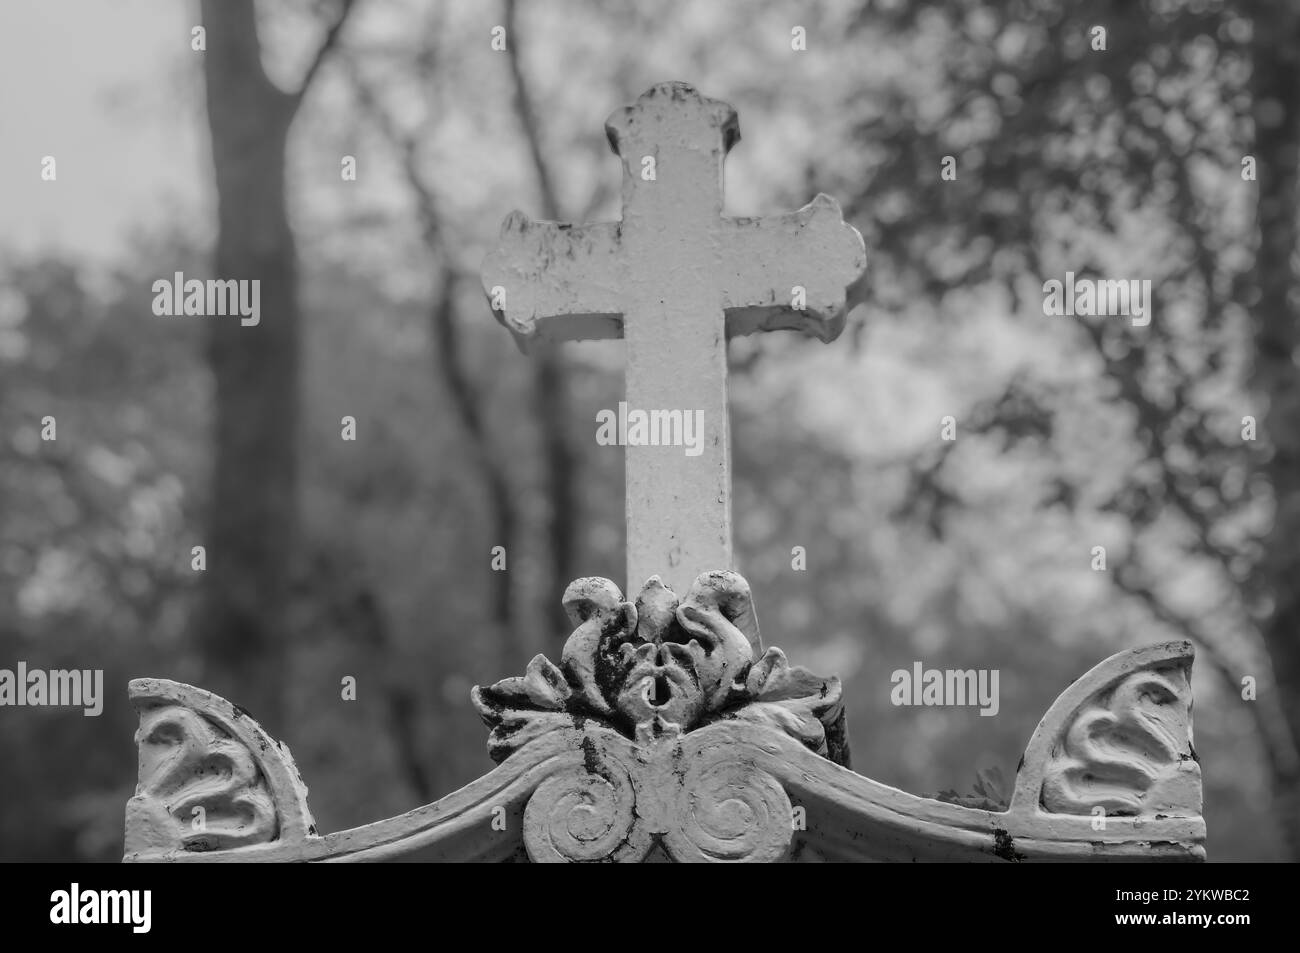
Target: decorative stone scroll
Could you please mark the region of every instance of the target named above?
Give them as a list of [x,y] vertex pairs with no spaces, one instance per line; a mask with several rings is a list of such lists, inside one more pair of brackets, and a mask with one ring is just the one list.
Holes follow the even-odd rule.
[[[1192,746],[1189,642],[1170,642],[1126,651],[1108,658],[1066,689],[1037,727],[1024,753],[1008,810],[993,812],[910,795],[850,771],[839,683],[790,666],[779,649],[757,653],[758,627],[747,584],[736,572],[703,573],[681,599],[652,577],[632,604],[606,579],[582,579],[569,586],[564,601],[575,626],[557,665],[538,655],[523,676],[473,690],[473,700],[490,729],[489,751],[500,766],[463,789],[398,817],[334,834],[316,834],[289,751],[269,737],[240,710],[212,694],[167,681],[138,680],[131,690],[141,717],[139,786],[127,809],[127,861],[225,861],[513,860],[591,862],[677,861],[1204,860],[1200,770]],[[195,807],[208,819],[206,834],[192,824]]]
[[1015,794],[1022,804],[1028,799],[1054,814],[1093,814],[1099,811],[1107,817],[1158,817],[1201,811],[1201,774],[1192,743],[1191,648],[1188,642],[1141,648],[1129,653],[1130,666],[1116,678],[1097,676],[1103,665],[1071,686],[1043,720],[1025,757],[1039,767],[1023,773]]
[[271,739],[246,712],[212,693],[165,680],[141,679],[131,681],[128,691],[141,720],[135,737],[139,754],[139,784],[127,807],[126,855],[176,850],[198,853],[269,844],[298,844],[316,832],[306,802],[307,792],[287,747]]

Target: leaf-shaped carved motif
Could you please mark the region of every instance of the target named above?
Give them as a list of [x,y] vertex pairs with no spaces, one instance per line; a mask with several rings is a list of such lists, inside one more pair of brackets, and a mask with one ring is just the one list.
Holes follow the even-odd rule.
[[167,680],[139,679],[131,681],[130,693],[140,719],[136,737],[139,755],[138,787],[127,805],[127,857],[217,851],[278,842],[296,844],[315,834],[306,799],[307,792],[287,747],[268,736],[245,711],[212,693]]
[[204,716],[178,705],[157,708],[142,716],[138,739],[142,771],[137,796],[151,798],[187,852],[230,848],[272,841],[278,834],[278,818],[264,778],[249,752]]
[[530,662],[525,674],[473,691],[474,704],[491,730],[489,752],[500,761],[522,745],[550,731],[592,718],[630,737],[691,730],[718,718],[739,718],[765,723],[791,735],[812,749],[846,765],[848,757],[839,682],[790,666],[782,652],[773,648],[755,663],[758,625],[748,584],[734,571],[702,573],[682,599],[652,576],[633,603],[626,601],[614,582],[596,577],[577,580],[566,589],[564,605],[575,628],[564,646],[559,667],[539,655]]
[[747,701],[730,717],[769,724],[786,732],[810,748],[841,764],[849,764],[840,681],[836,677],[822,678],[804,668],[791,666],[781,649],[771,648],[751,667],[745,685]]
[[1111,687],[1098,693],[1074,715],[1044,772],[1042,807],[1055,813],[1086,814],[1100,806],[1108,815],[1142,816],[1200,811],[1200,772],[1192,746],[1191,691],[1188,667],[1183,663],[1135,671]]

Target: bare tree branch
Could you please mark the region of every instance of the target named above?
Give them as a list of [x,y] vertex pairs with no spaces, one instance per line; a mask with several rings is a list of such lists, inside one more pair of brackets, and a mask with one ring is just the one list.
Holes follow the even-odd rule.
[[[1227,654],[1220,638],[1207,636],[1203,628],[1192,619],[1177,612],[1147,584],[1134,581],[1132,573],[1120,570],[1112,574],[1112,582],[1119,590],[1141,602],[1156,620],[1191,639],[1201,646],[1203,655],[1222,680],[1226,690],[1233,696],[1240,691],[1243,671]],[[1264,753],[1274,771],[1284,775],[1293,775],[1300,766],[1300,756],[1292,742],[1285,714],[1278,702],[1280,695],[1271,671],[1266,670],[1255,673],[1259,689],[1256,701],[1246,706],[1256,724]]]
[[[565,361],[559,349],[542,348],[534,356],[532,381],[534,418],[543,436],[546,476],[546,495],[551,504],[547,533],[549,558],[547,562],[548,574],[543,581],[543,598],[556,608],[544,614],[552,637],[563,638],[566,633],[564,616],[558,611],[558,596],[577,573],[575,568],[576,530],[580,517],[577,489],[576,454],[570,443],[567,426],[569,404]],[[540,133],[522,67],[515,0],[505,0],[504,23],[506,29],[508,61],[513,82],[514,105],[530,154],[544,216],[557,221],[562,217],[552,169],[543,154]]]
[[307,68],[297,90],[293,95],[295,109],[309,90],[318,72],[332,50],[337,46],[343,29],[356,6],[356,0],[340,0],[339,10],[327,28],[323,39]]
[[[460,278],[451,259],[435,194],[420,174],[418,140],[400,127],[382,106],[358,69],[352,67],[353,86],[368,115],[399,154],[404,175],[415,202],[423,242],[431,257],[439,263],[438,293],[431,306],[429,319],[438,369],[451,400],[451,406],[468,438],[474,461],[484,485],[487,498],[492,538],[509,553],[515,552],[520,523],[516,499],[507,477],[507,462],[495,447],[481,411],[485,398],[469,376],[456,311],[457,292]],[[505,671],[521,663],[526,635],[516,618],[513,573],[493,572],[489,612],[501,630],[501,649],[499,663]]]
[[522,68],[516,24],[517,0],[505,0],[504,19],[507,41],[507,55],[513,83],[515,109],[524,132],[536,178],[544,216],[552,220],[560,220],[559,203],[551,170],[543,155],[539,131]]

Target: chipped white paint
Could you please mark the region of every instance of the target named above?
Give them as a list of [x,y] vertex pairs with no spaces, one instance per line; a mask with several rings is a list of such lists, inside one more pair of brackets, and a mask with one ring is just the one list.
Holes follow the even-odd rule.
[[[736,112],[727,104],[703,97],[687,84],[665,82],[609,118],[606,133],[623,166],[622,221],[572,226],[533,221],[516,211],[504,221],[499,244],[482,266],[485,290],[505,289],[497,315],[521,339],[572,340],[622,336],[626,343],[626,401],[631,410],[701,411],[704,427],[703,453],[689,457],[673,446],[628,446],[626,454],[627,585],[634,589],[656,573],[668,586],[684,587],[703,571],[734,568],[731,543],[731,487],[726,384],[726,337],[763,330],[792,328],[830,342],[842,330],[846,287],[864,271],[865,255],[861,236],[843,221],[837,203],[822,194],[798,212],[761,220],[723,217],[723,161],[739,134]],[[655,178],[642,178],[645,156],[654,156]]]

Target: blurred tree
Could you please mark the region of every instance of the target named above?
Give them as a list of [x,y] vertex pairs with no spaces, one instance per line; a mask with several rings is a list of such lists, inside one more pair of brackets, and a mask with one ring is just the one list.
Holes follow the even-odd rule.
[[263,67],[253,0],[200,0],[208,47],[203,59],[218,216],[214,269],[216,277],[261,280],[261,319],[255,327],[219,317],[211,323],[208,357],[215,388],[213,463],[205,544],[208,559],[202,610],[197,614],[199,642],[213,666],[211,688],[241,700],[273,731],[280,731],[283,692],[278,683],[286,662],[286,597],[297,544],[297,449],[299,406],[299,315],[297,254],[285,197],[285,150],[289,130],[307,91],[353,8],[353,0],[342,0],[297,90],[287,93],[271,83]]
[[485,495],[491,547],[502,547],[506,568],[493,571],[485,595],[484,615],[493,622],[498,665],[508,669],[529,652],[528,633],[520,621],[520,573],[510,571],[510,560],[519,557],[524,533],[522,508],[516,488],[511,485],[509,459],[486,417],[489,383],[474,374],[465,343],[460,292],[474,280],[457,269],[436,191],[422,170],[420,135],[403,129],[372,90],[369,82],[353,64],[351,79],[368,124],[376,127],[394,151],[406,185],[412,195],[421,241],[435,268],[429,315],[429,328],[439,381],[450,401],[450,409],[469,444],[471,462],[478,475]]
[[[885,152],[866,156],[853,209],[885,267],[859,293],[876,308],[894,308],[915,295],[943,307],[957,289],[999,286],[1015,305],[1038,297],[1037,282],[1063,273],[1153,276],[1156,318],[1138,332],[1113,319],[1073,321],[1081,355],[1103,373],[1103,402],[1122,409],[1141,457],[1098,506],[1123,517],[1134,532],[1133,550],[1107,577],[1159,622],[1197,641],[1231,697],[1238,697],[1244,675],[1258,679],[1258,699],[1246,705],[1270,766],[1275,809],[1293,858],[1300,859],[1300,547],[1300,396],[1296,210],[1300,99],[1296,11],[1223,2],[1104,2],[1081,10],[1064,1],[971,3],[864,3],[854,32],[928,58],[931,93],[921,109],[904,75],[890,76],[875,103],[857,107],[860,134]],[[1057,433],[1069,397],[1060,383],[1030,369],[970,410],[966,432],[1001,438],[1005,450],[1025,443],[1048,444],[1057,460],[1052,501],[1071,507],[1098,492],[1097,473],[1068,464],[1070,436]],[[923,512],[937,531],[944,511],[965,505],[953,443],[921,453],[906,512]],[[1263,407],[1259,452],[1241,438],[1242,419]],[[956,157],[957,179],[940,183],[937,171],[944,155]],[[1244,180],[1242,160],[1249,152],[1258,160],[1258,183]],[[1211,573],[1211,586],[1186,585],[1200,567]],[[1140,256],[1125,239],[1141,229]]]
[[[1300,172],[1300,8],[1284,5],[1262,5],[1253,11],[1250,97],[1259,188],[1256,204],[1258,241],[1254,264],[1251,312],[1254,335],[1253,389],[1265,408],[1262,428],[1270,451],[1261,469],[1272,491],[1273,517],[1251,580],[1281,702],[1286,712],[1293,739],[1300,739],[1300,234],[1297,230]],[[1293,860],[1300,860],[1300,759],[1278,753],[1273,759],[1278,805]]]
[[[580,475],[569,431],[570,404],[567,365],[562,348],[542,345],[531,356],[534,399],[531,404],[542,439],[546,476],[544,495],[548,501],[546,562],[547,570],[541,583],[543,591],[556,594],[541,614],[548,643],[555,644],[567,637],[567,621],[560,607],[560,599],[569,582],[578,577],[576,540],[582,515],[579,506]],[[508,41],[507,52],[513,88],[513,103],[527,146],[536,180],[542,219],[564,221],[550,160],[546,157],[529,83],[522,64],[522,33],[517,30],[517,0],[505,0],[503,23]]]

